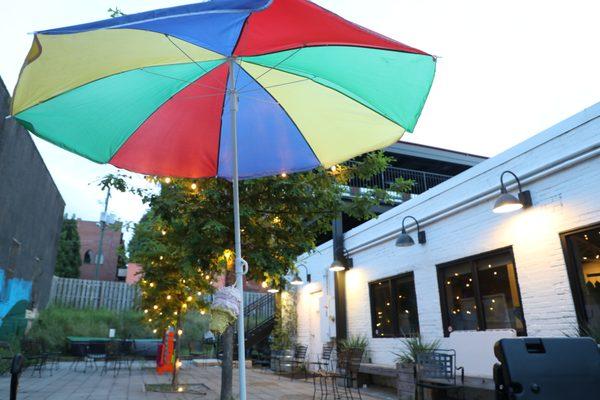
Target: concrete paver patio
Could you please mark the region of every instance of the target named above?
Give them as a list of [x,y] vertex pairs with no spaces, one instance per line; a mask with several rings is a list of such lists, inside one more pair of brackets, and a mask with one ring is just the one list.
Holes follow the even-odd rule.
[[[166,399],[170,400],[181,399],[201,399],[214,400],[219,398],[221,367],[202,367],[186,365],[182,368],[180,382],[192,384],[202,383],[208,387],[206,395],[179,393],[158,393],[145,391],[145,383],[169,383],[171,377],[167,375],[159,376],[150,368],[141,369],[139,365],[133,367],[131,374],[125,369],[115,378],[111,372],[101,375],[100,369],[84,372],[71,370],[68,363],[62,363],[58,370],[54,370],[52,375],[46,369],[40,378],[36,372],[33,377],[28,369],[23,373],[20,382],[18,400],[83,400]],[[283,377],[279,377],[268,371],[256,369],[249,369],[247,374],[248,390],[248,400],[306,400],[313,398],[313,381],[293,380]],[[0,399],[9,399],[10,375],[5,375],[0,378]],[[363,394],[363,400],[384,399],[394,398],[380,395],[374,397]],[[237,369],[234,373],[234,393],[237,393]]]

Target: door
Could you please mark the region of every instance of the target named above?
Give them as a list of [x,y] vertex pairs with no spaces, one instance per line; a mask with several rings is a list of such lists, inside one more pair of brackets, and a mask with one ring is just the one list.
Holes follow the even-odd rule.
[[309,356],[311,361],[316,361],[320,354],[322,349],[321,333],[320,300],[324,293],[320,290],[310,294],[309,297],[310,301],[309,306],[309,350],[308,348]]

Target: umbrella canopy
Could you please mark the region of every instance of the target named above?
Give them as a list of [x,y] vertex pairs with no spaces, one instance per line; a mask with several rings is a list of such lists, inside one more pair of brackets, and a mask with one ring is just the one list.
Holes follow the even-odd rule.
[[202,3],[147,12],[36,33],[13,96],[12,115],[34,134],[98,163],[107,163],[136,172],[161,176],[196,177],[218,176],[231,179],[233,175],[230,102],[234,83],[239,103],[236,112],[239,155],[239,176],[243,179],[331,166],[365,152],[385,147],[399,140],[404,132],[413,130],[430,89],[435,70],[435,58],[428,54],[365,29],[305,0],[214,0]]

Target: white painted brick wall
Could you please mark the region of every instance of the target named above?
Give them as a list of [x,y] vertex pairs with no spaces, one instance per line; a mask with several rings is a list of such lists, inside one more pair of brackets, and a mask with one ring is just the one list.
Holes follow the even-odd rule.
[[[491,211],[495,193],[483,202],[474,201],[463,210],[424,224],[423,228],[427,234],[427,243],[406,248],[394,247],[395,235],[367,248],[363,245],[388,232],[398,231],[403,216],[410,215],[427,222],[435,214],[455,204],[459,208],[465,200],[489,189],[498,189],[501,171],[511,170],[518,175],[526,175],[548,164],[552,167],[582,155],[596,154],[600,148],[600,103],[502,153],[484,162],[421,195],[346,233],[345,239],[354,261],[354,268],[345,275],[349,334],[363,334],[370,338],[370,356],[375,363],[392,364],[401,346],[401,339],[372,338],[368,282],[414,270],[421,336],[428,340],[443,338],[443,331],[436,268],[438,264],[508,246],[513,247],[518,278],[527,328],[528,336],[559,336],[571,331],[577,323],[559,233],[600,221],[600,157],[596,155],[570,167],[566,167],[545,176],[531,178],[523,187],[532,192],[534,208],[510,214],[495,214]],[[331,241],[317,248],[317,252],[300,257],[311,272],[314,281],[323,281],[323,276],[332,260]],[[308,324],[301,305],[310,289],[309,285],[301,290],[298,297],[299,340],[308,343]],[[490,375],[485,371],[469,371],[474,374]],[[321,350],[311,348],[312,357]],[[415,237],[414,230],[408,230]]]

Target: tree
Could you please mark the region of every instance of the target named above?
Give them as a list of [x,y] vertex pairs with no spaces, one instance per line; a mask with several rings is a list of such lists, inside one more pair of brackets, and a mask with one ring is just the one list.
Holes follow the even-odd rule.
[[65,214],[60,236],[55,271],[56,276],[71,278],[78,278],[80,273],[79,269],[82,263],[80,252],[80,240],[77,228],[77,222],[74,216],[70,218]]
[[[274,287],[284,287],[284,275],[296,271],[295,260],[301,254],[315,248],[318,236],[331,231],[331,222],[343,212],[357,219],[366,219],[375,216],[372,206],[391,201],[390,192],[379,188],[353,193],[353,201],[345,201],[350,181],[355,179],[368,180],[385,169],[390,161],[381,151],[365,155],[358,163],[337,166],[329,170],[320,168],[307,172],[244,181],[240,183],[240,212],[242,231],[243,255],[250,267],[246,278]],[[232,189],[230,182],[219,179],[195,179],[151,178],[161,185],[160,193],[146,194],[144,200],[150,204],[150,211],[136,228],[130,249],[132,258],[143,265],[144,279],[151,284],[169,287],[168,292],[187,293],[195,291],[200,283],[204,283],[201,293],[212,290],[212,286],[205,284],[213,277],[225,274],[229,284],[233,281],[232,265],[234,243]],[[222,337],[224,353],[222,369],[222,400],[231,399],[233,330],[231,326]],[[165,293],[157,287],[144,286],[143,304],[154,322],[164,319]],[[396,191],[405,191],[412,183],[408,181],[399,180],[392,189]],[[209,277],[208,281],[191,281],[193,276]],[[178,281],[168,278],[171,274],[184,277]]]

